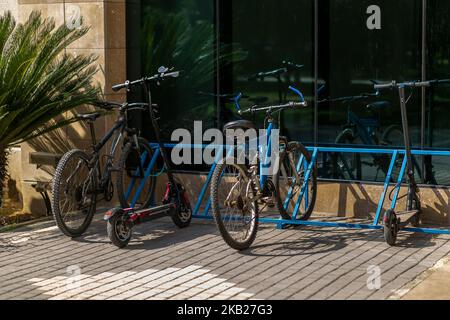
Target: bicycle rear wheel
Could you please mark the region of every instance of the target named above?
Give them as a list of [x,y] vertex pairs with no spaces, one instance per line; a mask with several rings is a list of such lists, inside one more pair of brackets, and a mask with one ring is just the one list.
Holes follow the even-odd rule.
[[212,210],[216,224],[223,239],[232,248],[238,250],[244,250],[249,248],[254,241],[256,237],[258,225],[258,205],[256,200],[255,202],[256,192],[255,185],[248,176],[247,170],[246,166],[233,164],[237,162],[229,161],[224,161],[224,163],[218,163],[212,177],[211,188]]
[[[123,149],[118,165],[117,179],[116,184],[119,200],[122,208],[128,208],[132,207],[137,208],[147,208],[151,205],[155,184],[156,165],[149,169],[149,166],[153,157],[153,151],[150,147],[149,142],[142,138],[138,138],[139,149],[137,148],[130,142],[126,143]],[[142,173],[140,168],[144,171]],[[147,178],[144,177],[148,174]]]
[[97,187],[97,180],[96,171],[91,169],[89,163],[89,156],[84,152],[80,150],[72,150],[64,155],[57,166],[52,188],[52,211],[56,224],[63,233],[70,237],[77,237],[82,235],[89,226],[91,222],[96,209]]
[[[279,212],[283,219],[290,220],[294,218],[294,211],[298,220],[308,220],[313,212],[315,204],[317,192],[317,168],[315,164],[308,179],[302,201],[300,201],[301,192],[305,182],[305,174],[311,161],[311,155],[301,143],[297,142],[292,142],[288,144],[287,148],[280,153],[280,166],[274,178],[277,205]],[[297,181],[295,171],[298,175],[301,181]]]

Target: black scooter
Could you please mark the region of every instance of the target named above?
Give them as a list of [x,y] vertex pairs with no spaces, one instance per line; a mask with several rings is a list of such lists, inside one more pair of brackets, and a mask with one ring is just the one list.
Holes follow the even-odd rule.
[[[127,81],[124,83],[113,86],[112,90],[116,92],[123,89],[129,91],[131,87],[139,85],[143,86],[148,95],[148,101],[150,117],[158,147],[149,166],[154,166],[157,157],[161,154],[168,178],[168,181],[161,205],[149,208],[136,209],[134,208],[114,208],[110,210],[105,214],[104,218],[107,222],[107,229],[108,235],[112,243],[120,248],[126,247],[131,239],[133,227],[142,223],[158,219],[163,217],[170,216],[175,224],[182,229],[190,225],[192,217],[192,210],[188,195],[183,185],[176,180],[170,167],[170,161],[161,138],[161,132],[155,112],[156,105],[152,105],[152,99],[150,87],[151,83],[161,84],[161,82],[168,78],[177,78],[181,72],[169,70],[167,67],[160,67],[156,75],[131,82]],[[153,168],[146,168],[146,172],[151,172]],[[137,192],[143,191],[138,189]]]
[[[397,83],[396,81],[386,84],[378,84],[374,85],[375,90],[392,89],[397,89],[399,93],[401,114],[404,138],[406,163],[406,173],[408,180],[407,204],[405,211],[395,212],[392,208],[386,211],[383,218],[384,228],[384,236],[387,243],[392,246],[396,245],[397,236],[400,230],[410,225],[414,227],[418,227],[420,223],[421,211],[421,206],[418,186],[415,180],[414,164],[412,154],[411,142],[410,138],[407,111],[407,104],[409,100],[406,95],[406,88],[428,88],[433,86],[449,84],[450,80],[440,80],[409,82]],[[400,184],[395,187],[400,189]],[[405,172],[402,169],[401,175]]]

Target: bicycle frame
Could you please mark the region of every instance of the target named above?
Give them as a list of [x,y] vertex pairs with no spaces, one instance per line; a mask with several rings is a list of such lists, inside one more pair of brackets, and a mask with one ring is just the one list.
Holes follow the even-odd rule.
[[[258,187],[259,185],[260,190],[263,190],[270,176],[262,174],[265,168],[270,167],[270,163],[268,163],[268,159],[270,160],[271,156],[272,156],[271,152],[272,146],[272,131],[277,128],[274,124],[273,119],[268,112],[265,119],[269,124],[266,130],[266,134],[267,138],[266,143],[266,149],[265,151],[259,142],[259,138],[257,141],[258,154],[264,154],[264,161],[259,161],[259,169],[258,173],[259,177],[259,182]],[[241,113],[242,107],[241,109],[240,101],[243,96],[243,93],[238,93],[233,100],[233,102],[237,111]]]
[[[90,123],[91,129],[91,135],[93,144],[92,149],[93,147],[91,166],[92,164],[92,168],[96,167],[99,175],[98,179],[100,182],[100,187],[98,191],[102,192],[110,178],[111,169],[112,165],[112,160],[119,144],[123,137],[123,132],[126,125],[126,118],[124,117],[117,121],[113,127],[105,135],[100,142],[96,143],[95,131],[92,123]],[[112,137],[116,132],[116,137],[114,138],[108,155],[107,156],[107,161],[103,169],[101,168],[100,157],[99,153]]]
[[[90,161],[91,170],[95,168],[98,174],[98,180],[100,184],[96,193],[106,192],[111,177],[111,173],[113,170],[112,162],[118,146],[123,139],[125,134],[129,135],[129,131],[127,126],[128,120],[126,112],[132,109],[137,109],[141,110],[149,104],[143,103],[134,103],[132,104],[127,104],[122,106],[120,112],[121,113],[114,125],[102,138],[98,143],[97,141],[93,122],[89,122],[92,144],[91,163]],[[100,152],[113,137],[113,140],[109,152],[106,156],[107,160],[102,171],[100,156]],[[142,167],[142,161],[140,161],[138,172],[142,173],[144,171]],[[136,133],[134,131],[132,135],[136,137]],[[137,144],[137,141],[133,142]]]
[[[278,107],[268,107],[264,108],[260,108],[261,111],[265,109],[266,113],[265,120],[268,124],[266,131],[266,151],[258,143],[258,153],[261,154],[265,151],[263,161],[259,161],[259,171],[255,175],[255,179],[259,180],[258,183],[259,192],[258,199],[265,195],[264,194],[265,187],[269,180],[269,175],[264,174],[266,168],[270,167],[271,163],[267,162],[272,160],[272,133],[276,128],[272,115],[273,111],[280,112],[284,109],[272,110]],[[300,97],[301,103],[305,104],[305,100],[301,91],[291,86],[288,88]],[[239,102],[239,100],[242,95],[241,92],[235,99],[235,106],[239,113],[242,114],[241,108]],[[301,159],[300,164],[294,164],[290,154],[289,155],[290,164],[294,169],[301,165],[302,165],[304,159]],[[293,188],[289,192],[288,201],[286,201],[285,206],[288,206],[291,199],[292,198]],[[301,203],[297,203],[294,213],[294,217],[296,217]],[[300,180],[297,170],[294,170],[296,182]],[[256,109],[253,107],[247,111],[253,112]],[[304,188],[302,191],[303,196],[307,192]],[[287,140],[285,143],[287,148]],[[309,179],[309,175],[307,175],[307,179]]]

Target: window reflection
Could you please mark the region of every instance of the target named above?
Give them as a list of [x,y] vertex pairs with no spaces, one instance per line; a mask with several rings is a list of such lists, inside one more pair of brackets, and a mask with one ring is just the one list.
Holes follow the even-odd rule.
[[[387,91],[377,95],[373,89],[373,82],[420,80],[422,75],[422,0],[416,0],[325,0],[318,0],[318,30],[314,30],[314,0],[218,0],[214,1],[194,0],[148,0],[144,1],[127,1],[127,66],[129,78],[136,78],[144,74],[151,74],[159,65],[174,66],[183,71],[183,76],[175,82],[155,90],[155,98],[159,103],[164,132],[168,141],[171,130],[181,127],[192,129],[193,120],[203,120],[204,128],[221,127],[228,122],[239,118],[231,100],[216,95],[243,93],[249,97],[240,101],[243,108],[259,104],[266,104],[296,98],[286,88],[291,84],[300,88],[309,101],[319,100],[317,111],[312,103],[306,110],[286,112],[279,120],[282,133],[292,140],[299,140],[309,145],[365,146],[372,148],[403,147],[403,140],[398,93]],[[408,104],[409,121],[412,144],[419,148],[423,139],[426,148],[450,148],[450,124],[447,115],[450,102],[450,87],[427,90],[425,109],[425,131],[422,137],[422,98],[420,89],[413,91]],[[427,0],[426,60],[426,78],[450,78],[450,3],[445,0]],[[390,159],[380,155],[330,155],[321,156],[319,173],[322,178],[379,181],[384,181]],[[420,181],[435,184],[450,184],[449,169],[445,158],[417,157],[414,162]],[[375,3],[381,10],[381,30],[367,28],[367,8]],[[304,67],[259,77],[253,76],[286,68],[286,61]],[[320,94],[315,96],[315,62],[318,66]],[[264,125],[262,115],[251,119],[258,128]],[[315,58],[315,31],[318,35],[318,54]],[[317,119],[318,131],[314,133],[314,124]],[[144,120],[142,127],[147,130]]]

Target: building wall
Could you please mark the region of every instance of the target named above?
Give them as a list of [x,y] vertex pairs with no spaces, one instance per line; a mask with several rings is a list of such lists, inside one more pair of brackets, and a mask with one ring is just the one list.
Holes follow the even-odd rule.
[[4,13],[3,12],[8,10],[11,11],[14,17],[18,17],[18,1],[16,0],[0,0],[0,13]]

